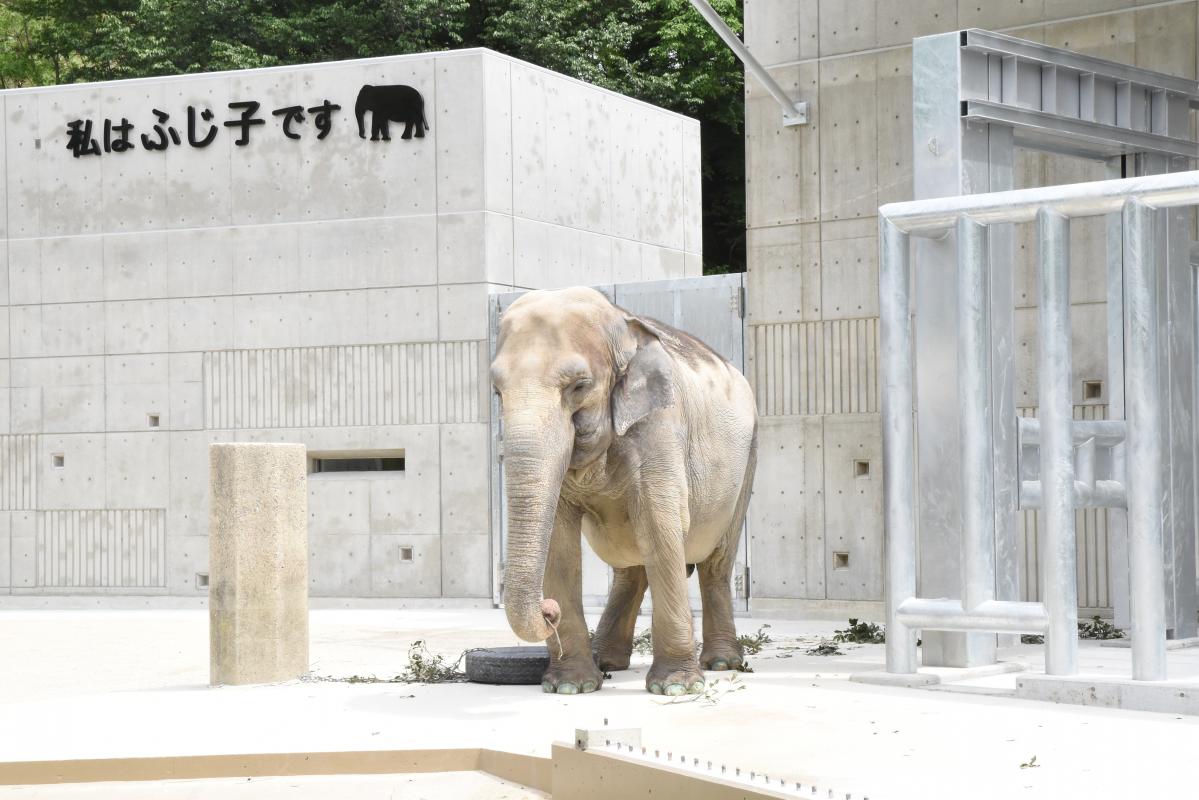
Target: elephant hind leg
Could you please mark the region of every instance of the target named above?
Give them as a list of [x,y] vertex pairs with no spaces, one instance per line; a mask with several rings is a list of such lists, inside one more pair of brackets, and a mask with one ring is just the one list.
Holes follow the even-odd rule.
[[410,118],[405,121],[405,127],[401,139],[408,140],[412,138],[413,126],[413,122]]
[[644,566],[626,568],[614,568],[614,577],[607,604],[599,623],[592,647],[596,663],[602,671],[623,670],[629,668],[636,622],[642,600],[649,583]]
[[705,670],[736,670],[744,665],[744,651],[737,639],[732,603],[731,577],[756,468],[756,456],[757,442],[755,429],[740,494],[727,532],[722,542],[707,560],[699,564],[699,579],[701,592],[703,621],[703,639],[700,663]]

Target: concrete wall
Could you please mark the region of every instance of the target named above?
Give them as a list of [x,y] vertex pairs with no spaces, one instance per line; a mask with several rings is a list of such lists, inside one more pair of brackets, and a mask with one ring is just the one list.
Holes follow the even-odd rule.
[[[748,46],[787,91],[809,103],[809,125],[784,129],[779,107],[747,76],[746,126],[748,243],[748,332],[750,371],[762,416],[760,467],[751,512],[751,610],[763,613],[827,613],[835,617],[881,611],[883,580],[877,365],[877,206],[912,197],[911,38],[976,26],[1193,79],[1196,73],[1197,2],[1146,3],[1129,0],[1023,0],[1019,3],[963,0],[745,0],[745,27]],[[1104,315],[1103,240],[1094,223],[1075,225],[1072,235],[1076,417],[1103,418],[1107,390],[1098,399],[1083,399],[1083,381],[1107,381],[1102,330]],[[1019,343],[1017,402],[1023,415],[1035,414],[1036,312],[1030,232],[1018,231],[1017,324]],[[1096,511],[1079,515],[1079,604],[1094,609],[1109,606],[1105,517]],[[1018,159],[1017,187],[1105,178],[1103,165],[1024,153]],[[1036,524],[1033,513],[1021,519],[1023,596],[1035,599]]]
[[[490,598],[493,578],[488,477],[487,297],[493,291],[680,277],[701,274],[699,127],[693,121],[487,51],[474,50],[299,67],[2,92],[0,175],[5,205],[0,226],[0,593],[205,594],[197,578],[207,572],[207,445],[219,441],[300,441],[315,453],[403,452],[405,471],[310,476],[311,594],[360,597]],[[390,143],[358,138],[352,110],[359,86],[406,83],[423,93],[429,132],[404,141],[395,122]],[[67,148],[67,122],[87,118],[102,149],[105,117],[133,122],[134,150],[75,158]],[[294,128],[301,140],[285,138],[275,108],[326,101],[340,104],[327,139],[317,140],[312,114]],[[187,141],[187,106],[213,109],[218,132],[210,147],[194,148]],[[161,153],[144,150],[138,136],[152,132],[154,108],[168,113],[182,140]],[[263,104],[246,146],[236,146],[228,103],[247,99]]]

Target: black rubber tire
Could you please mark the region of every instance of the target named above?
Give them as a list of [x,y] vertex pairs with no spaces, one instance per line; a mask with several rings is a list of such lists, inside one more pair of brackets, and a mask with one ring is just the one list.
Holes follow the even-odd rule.
[[465,658],[465,673],[468,681],[478,683],[501,685],[539,685],[549,663],[549,654],[546,646],[532,646],[530,647],[504,647],[479,649],[468,652]]

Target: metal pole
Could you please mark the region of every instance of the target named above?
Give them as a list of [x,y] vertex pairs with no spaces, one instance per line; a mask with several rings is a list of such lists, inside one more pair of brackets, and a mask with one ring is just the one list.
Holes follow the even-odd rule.
[[990,318],[987,227],[965,216],[957,219],[958,299],[958,394],[961,413],[962,479],[962,510],[963,528],[961,544],[962,606],[968,611],[995,598],[995,535],[992,413],[990,387]]
[[913,397],[914,389],[911,310],[909,237],[880,216],[880,293],[882,420],[884,509],[884,532],[886,545],[888,633],[886,647],[887,672],[911,675],[917,668],[916,632],[901,623],[897,613],[901,605],[916,594],[916,548],[914,494],[915,447],[913,420]]
[[691,0],[691,4],[702,15],[709,25],[735,54],[763,87],[770,93],[783,109],[784,125],[788,126],[807,124],[807,103],[803,101],[792,101],[764,67],[756,59],[737,35],[728,26],[723,19],[706,0]]
[[1132,197],[1123,205],[1124,241],[1124,283],[1126,326],[1126,377],[1125,396],[1128,427],[1127,452],[1130,609],[1133,666],[1132,677],[1137,680],[1164,680],[1166,676],[1163,528],[1164,477],[1162,470],[1162,415],[1159,378],[1158,308],[1155,297],[1157,263],[1155,257],[1155,210]]
[[1071,335],[1069,293],[1069,218],[1043,208],[1037,214],[1039,241],[1039,356],[1038,363],[1040,443],[1040,479],[1043,492],[1042,510],[1046,534],[1042,542],[1041,560],[1045,567],[1045,603],[1050,618],[1047,633],[1046,673],[1050,675],[1071,675],[1077,673],[1077,602],[1071,378]]

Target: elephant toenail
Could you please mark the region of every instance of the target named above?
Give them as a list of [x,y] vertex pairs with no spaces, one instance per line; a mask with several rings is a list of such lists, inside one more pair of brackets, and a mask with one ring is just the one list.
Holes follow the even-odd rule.
[[710,669],[714,671],[721,671],[729,669],[729,662],[724,659],[718,659],[713,660],[710,665]]
[[558,686],[557,693],[571,695],[579,693],[576,685],[572,683],[563,683]]
[[582,691],[586,693],[595,691],[598,687],[594,681],[586,681],[582,687]]
[[542,684],[543,692],[550,693],[554,693],[555,689],[553,685],[550,681],[543,681]]
[[676,696],[683,695],[686,691],[685,687],[681,684],[671,684],[666,687],[665,694],[671,696]]
[[657,683],[651,683],[649,687],[649,692],[656,694],[663,694],[662,686]]
[[690,693],[696,694],[700,693],[704,690],[705,686],[705,682],[702,680],[697,680],[691,684],[690,689]]

